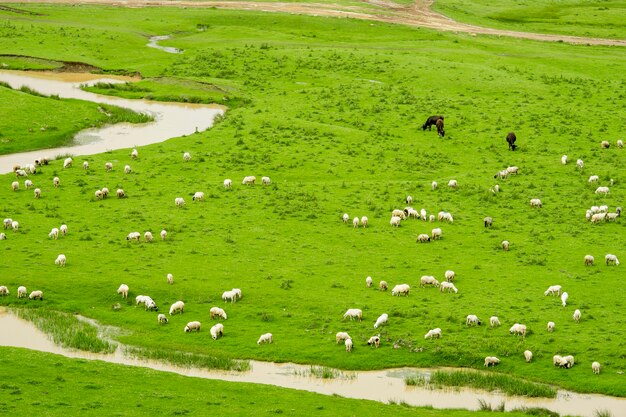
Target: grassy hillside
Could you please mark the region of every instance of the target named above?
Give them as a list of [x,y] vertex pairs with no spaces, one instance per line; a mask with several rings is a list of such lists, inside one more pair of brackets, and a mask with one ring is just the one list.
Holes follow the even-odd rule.
[[[46,15],[8,20],[0,34],[11,39],[7,53],[90,63],[111,70],[139,71],[147,77],[165,76],[226,86],[247,99],[212,130],[139,149],[139,159],[131,162],[129,149],[87,157],[92,170],[63,169],[59,160],[31,179],[43,190],[43,198],[35,201],[30,191],[11,192],[12,175],[4,175],[0,189],[0,215],[20,221],[21,228],[0,245],[6,251],[0,262],[0,285],[44,290],[46,301],[34,303],[10,297],[0,299],[3,305],[46,308],[80,313],[126,330],[121,342],[226,357],[323,364],[348,369],[444,365],[482,367],[485,355],[496,355],[503,361],[493,370],[582,391],[626,395],[620,372],[626,365],[621,342],[625,335],[618,311],[624,306],[618,288],[623,266],[607,267],[601,262],[607,252],[624,258],[624,223],[592,225],[584,220],[585,210],[593,204],[623,205],[624,181],[622,170],[626,151],[615,148],[615,139],[623,139],[624,115],[617,110],[626,90],[616,75],[626,70],[626,57],[620,48],[574,46],[448,34],[356,21],[214,10],[132,9],[127,8],[27,6]],[[120,299],[115,292],[121,282],[130,285],[131,297],[148,293],[164,311],[176,300],[186,301],[185,315],[172,317],[169,326],[158,326],[155,315]],[[453,213],[454,224],[405,221],[399,229],[388,226],[392,208],[403,208],[406,195],[413,195],[415,208]],[[442,280],[445,269],[456,270],[459,294],[441,294],[436,288],[418,288],[422,274]],[[141,33],[181,33],[169,43],[186,51],[179,56],[147,48]],[[215,342],[209,337],[209,310],[214,304],[226,308],[225,337]],[[407,282],[412,288],[411,296],[399,298],[364,285],[366,275],[393,285]],[[167,229],[167,241],[129,243],[124,239],[129,232]],[[418,128],[433,113],[446,115],[446,138]],[[500,317],[502,328],[465,327],[465,316]],[[503,192],[491,194],[494,173],[511,165],[520,166],[520,174],[499,182]],[[94,191],[103,187],[124,189],[129,198],[94,201]],[[561,284],[571,297],[567,307],[542,293],[553,284]],[[578,365],[569,370],[553,368],[551,358],[555,353],[575,355]],[[603,186],[614,180],[609,197],[598,197],[586,178],[597,173]],[[356,344],[351,355],[333,341],[336,331],[349,331]],[[416,245],[417,234],[430,232],[434,226],[443,228],[443,240]],[[370,227],[355,229],[341,222],[342,214],[369,217]],[[243,300],[232,305],[220,301],[221,293],[234,287],[243,289]],[[241,186],[244,175],[271,176],[272,185]],[[71,233],[55,242],[47,238],[48,231],[66,222]],[[525,340],[508,334],[508,328],[517,321],[531,329]],[[364,322],[341,321],[346,308],[362,308]],[[184,335],[183,328],[190,319],[203,321],[203,332]],[[504,138],[511,129],[517,133],[519,150],[508,152]],[[559,163],[562,153],[585,161],[585,169]],[[443,329],[442,340],[424,340],[423,335],[435,326]],[[380,331],[383,341],[381,349],[370,349],[365,341]],[[389,313],[389,325],[375,331],[372,326],[378,315]],[[273,332],[273,345],[256,346],[259,334]],[[68,256],[67,268],[56,268],[53,262],[59,252]],[[604,365],[601,376],[592,375],[590,364],[596,359]],[[597,265],[584,268],[583,255],[594,254]],[[190,200],[196,190],[207,193],[204,203]],[[530,198],[542,198],[543,209],[530,209]],[[521,352],[532,349],[536,359],[527,365]],[[494,228],[485,229],[481,221],[487,215],[494,217]],[[576,307],[584,314],[578,325],[570,318]],[[177,210],[173,198],[184,197],[188,206]],[[445,187],[450,178],[459,181],[458,191]],[[512,242],[509,253],[499,249],[504,238]],[[233,178],[233,190],[222,188],[224,178]],[[556,321],[556,332],[545,331],[547,321]],[[614,146],[601,151],[600,140],[609,140]],[[166,273],[175,275],[174,286],[166,285]],[[52,188],[52,177],[60,176],[61,188]],[[102,167],[110,160],[115,168],[108,174]],[[123,174],[124,164],[132,165],[133,174]],[[181,160],[185,150],[192,154],[191,162]],[[430,191],[432,180],[439,181],[439,189]]]

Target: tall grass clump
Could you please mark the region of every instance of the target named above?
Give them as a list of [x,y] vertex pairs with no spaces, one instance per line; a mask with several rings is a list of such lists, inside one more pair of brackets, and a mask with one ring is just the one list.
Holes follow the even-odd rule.
[[124,352],[127,356],[140,359],[154,360],[166,362],[177,366],[224,370],[237,371],[242,372],[250,370],[250,365],[249,361],[241,360],[235,360],[227,358],[204,355],[186,352],[166,350],[167,349],[143,348],[124,346]]
[[489,391],[493,391],[497,390],[509,395],[555,398],[557,393],[555,389],[549,386],[526,381],[506,375],[498,374],[483,374],[478,372],[458,371],[437,371],[432,373],[429,381],[432,386],[458,386],[475,388]]
[[38,328],[49,335],[55,343],[64,347],[68,348],[99,353],[111,353],[115,351],[116,345],[100,338],[99,337],[97,328],[85,322],[81,321],[73,315],[57,311],[42,309],[17,309],[12,311],[19,317],[30,321]]

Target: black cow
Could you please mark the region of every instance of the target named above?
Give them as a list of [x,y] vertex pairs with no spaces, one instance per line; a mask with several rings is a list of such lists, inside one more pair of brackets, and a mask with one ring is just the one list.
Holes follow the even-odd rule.
[[440,137],[444,137],[445,136],[444,125],[444,120],[443,118],[436,120],[436,125],[438,134]]
[[432,125],[436,125],[437,120],[442,120],[443,122],[444,117],[442,116],[430,116],[427,120],[422,126],[422,128],[424,131],[428,128],[430,131],[432,126]]
[[508,144],[510,150],[514,151],[515,150],[517,146],[515,145],[516,137],[515,133],[510,131],[506,137],[506,140]]

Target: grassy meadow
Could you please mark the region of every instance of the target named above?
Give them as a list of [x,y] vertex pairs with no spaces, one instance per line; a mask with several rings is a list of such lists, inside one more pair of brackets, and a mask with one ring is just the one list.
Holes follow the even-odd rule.
[[[31,180],[43,191],[38,201],[29,190],[11,191],[12,174],[1,176],[0,216],[19,221],[21,229],[0,242],[0,285],[8,285],[12,295],[0,298],[1,305],[79,313],[123,330],[117,339],[129,345],[233,359],[289,361],[349,369],[449,366],[483,368],[484,356],[499,356],[501,364],[489,370],[579,391],[625,396],[622,315],[625,300],[619,290],[623,266],[605,267],[604,255],[612,252],[623,260],[626,231],[623,221],[593,225],[584,219],[590,205],[624,206],[626,150],[615,148],[616,139],[625,139],[622,107],[626,86],[617,75],[626,72],[626,56],[621,48],[579,46],[447,33],[360,21],[234,11],[157,8],[135,9],[77,6],[27,5],[39,15],[20,15],[0,10],[0,48],[6,54],[87,63],[105,71],[142,73],[141,95],[174,96],[179,85],[194,91],[177,94],[205,99],[219,89],[235,103],[214,129],[138,149],[140,158],[131,161],[129,149],[75,158],[75,168],[62,169],[62,159],[42,168]],[[393,208],[404,208],[407,194],[414,198],[413,207],[434,214],[443,209],[455,216],[452,224],[407,220],[397,229],[388,225]],[[170,325],[158,325],[155,313],[134,305],[135,295],[149,294],[164,313],[177,299],[186,302],[184,315],[170,317]],[[458,294],[442,294],[435,288],[418,288],[421,275],[433,275],[441,281],[445,270],[456,270]],[[412,286],[410,297],[399,297],[365,286],[365,277]],[[223,306],[228,315],[223,339],[211,340],[209,308]],[[163,44],[185,50],[177,56],[146,47],[148,35],[176,34]],[[168,230],[166,241],[128,243],[127,233]],[[445,114],[446,138],[419,127],[432,114]],[[42,303],[14,298],[18,285],[45,291]],[[15,130],[37,123],[49,112],[33,107],[29,121],[10,115]],[[476,313],[485,323],[496,314],[504,326],[465,327],[465,316]],[[129,198],[94,201],[95,190],[123,188]],[[570,295],[568,307],[542,292],[551,285],[560,284]],[[577,365],[568,370],[552,367],[553,354],[574,354]],[[351,354],[334,342],[336,331],[349,331],[356,345]],[[599,198],[587,178],[599,174],[601,186],[614,180],[609,196]],[[341,222],[342,214],[369,217],[369,227],[356,229]],[[444,239],[417,245],[416,236],[441,226]],[[231,306],[219,299],[223,291],[241,287],[244,299]],[[521,169],[519,175],[496,181],[493,174],[513,164]],[[70,234],[55,241],[47,238],[49,230],[66,222]],[[364,322],[341,320],[347,308],[363,309]],[[514,322],[525,323],[530,331],[525,339],[508,334]],[[200,333],[185,334],[182,327],[193,319],[204,323]],[[504,138],[510,130],[517,134],[518,151],[509,152]],[[274,344],[258,346],[255,341],[264,332],[274,333]],[[372,324],[381,313],[389,313],[389,323],[376,331]],[[121,282],[131,286],[128,302],[115,293]],[[425,332],[440,326],[442,340],[424,340]],[[380,331],[381,348],[368,348],[366,340]],[[58,269],[53,262],[60,252],[68,257],[67,267]],[[137,90],[107,89],[121,96],[138,97]],[[257,186],[240,185],[245,175],[257,175]],[[597,265],[584,267],[585,254],[595,255]],[[205,191],[206,202],[191,201],[195,191]],[[602,362],[602,374],[592,374],[591,361]],[[542,209],[530,209],[530,198],[541,198]],[[532,349],[535,360],[526,364],[522,351]],[[484,229],[483,217],[493,216],[494,228]],[[576,307],[583,313],[580,324],[571,319]],[[504,238],[512,243],[509,253],[499,248]],[[225,177],[233,179],[233,190],[222,188]],[[548,320],[557,323],[555,333],[545,331]],[[188,205],[178,209],[174,198],[184,197]],[[272,178],[270,186],[259,185],[263,174]],[[445,186],[451,178],[460,184],[456,191]],[[599,149],[601,140],[611,141],[611,149]],[[498,182],[502,191],[495,195],[488,190]],[[584,159],[584,170],[575,168],[576,158]],[[569,165],[559,163],[563,153],[570,157]],[[174,285],[166,284],[166,274],[174,274]],[[114,164],[113,172],[104,172],[106,161]],[[61,187],[52,187],[54,176],[60,176]],[[81,161],[88,160],[91,170],[81,170]],[[124,174],[123,165],[131,164],[132,174]],[[183,152],[191,152],[191,161],[183,162]],[[50,99],[51,111],[61,103]]]

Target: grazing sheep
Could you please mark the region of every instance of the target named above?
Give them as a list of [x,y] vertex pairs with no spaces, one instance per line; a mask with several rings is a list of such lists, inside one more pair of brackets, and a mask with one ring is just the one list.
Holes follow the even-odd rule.
[[599,176],[597,175],[591,175],[588,180],[588,183],[598,182],[599,180]]
[[576,309],[574,313],[573,314],[573,319],[576,323],[580,323],[579,322],[581,318],[581,313],[579,309]]
[[402,210],[398,209],[394,209],[392,212],[392,217],[399,217],[403,220],[407,219],[406,218],[406,213]]
[[592,266],[594,263],[595,258],[591,255],[585,255],[584,260],[584,265],[587,266]]
[[353,342],[351,338],[349,338],[345,340],[345,347],[347,352],[351,352],[353,347]]
[[132,232],[128,234],[126,238],[127,241],[136,240],[138,243],[142,235],[138,232]]
[[82,167],[83,165],[83,169],[85,170],[88,170],[89,168],[89,163],[88,161],[84,161]]
[[96,190],[94,194],[95,199],[97,200],[101,200],[103,198],[103,194],[101,190]]
[[608,195],[610,192],[609,187],[604,186],[600,186],[602,187],[598,187],[595,191],[595,194],[601,194]]
[[[192,332],[194,331],[199,332],[201,327],[201,323],[198,321],[191,321],[193,322],[188,322],[186,326],[184,328],[184,332]],[[215,340],[218,337],[214,337]],[[211,334],[213,337],[213,332]],[[214,328],[210,329],[213,330],[213,329]]]
[[394,227],[399,227],[401,222],[402,218],[397,216],[393,216],[390,221],[390,225]]
[[31,164],[27,164],[24,168],[27,174],[35,174],[37,170],[35,165]]
[[527,329],[526,325],[515,323],[510,329],[509,331],[511,334],[520,335],[523,337],[525,337],[527,330]]
[[559,367],[568,369],[573,367],[575,362],[574,357],[571,355],[560,357],[559,355],[555,355],[553,358],[553,362],[555,363],[555,366],[559,366]]
[[336,335],[336,343],[339,344],[340,342],[351,338],[347,332],[338,332]]
[[225,320],[227,319],[227,315],[225,311],[225,310],[216,306],[210,309],[210,318],[212,321],[215,317],[219,317]]
[[554,331],[555,327],[555,323],[551,321],[547,323],[547,331],[551,333]]
[[420,279],[420,286],[423,287],[427,285],[432,285],[438,288],[440,284],[439,281],[434,278],[434,276],[422,276]]
[[362,216],[361,221],[362,226],[365,228],[368,226],[368,218],[366,216]]
[[232,291],[224,291],[222,295],[222,300],[226,302],[230,301],[231,303],[235,303],[237,300],[237,296],[236,292]]
[[591,366],[594,373],[595,374],[600,374],[601,366],[599,362],[595,361],[594,361]]
[[507,167],[506,170],[509,174],[516,174],[517,176],[519,169],[519,167],[515,166],[509,166],[511,167]]
[[210,333],[213,340],[217,340],[219,336],[220,337],[223,337],[224,331],[224,327],[222,323],[218,323],[210,328]]
[[19,222],[15,221],[13,221],[11,225],[13,231],[16,232],[19,230]]
[[34,197],[35,199],[39,199],[41,196],[41,189],[39,188],[35,188],[34,193]]
[[233,288],[231,291],[234,293],[237,299],[241,299],[242,297],[242,293],[241,289],[237,288]]
[[146,296],[145,295],[144,302],[144,308],[145,310],[158,311],[158,307],[156,304],[150,297]]
[[590,221],[595,224],[606,220],[606,213],[596,213],[591,216],[591,220]]
[[352,320],[356,318],[360,321],[362,321],[362,310],[358,309],[348,309],[344,315],[343,316],[344,320],[349,317],[351,321]]
[[606,216],[606,220],[609,221],[616,221],[619,216],[619,214],[617,213],[607,213]]
[[609,254],[605,255],[605,262],[607,266],[611,264],[616,265],[616,266],[620,264],[618,258],[616,257],[617,256],[612,254]]
[[566,165],[568,161],[568,159],[567,155],[563,155],[561,158],[561,163],[564,165]]
[[553,365],[555,366],[559,366],[563,360],[563,357],[559,355],[554,355],[553,358]]
[[432,181],[431,186],[431,188],[433,191],[437,189],[438,187],[438,183],[436,181]]
[[393,288],[391,292],[392,296],[398,296],[403,295],[408,296],[410,291],[410,286],[407,284],[398,284]]
[[184,313],[184,302],[179,300],[172,304],[169,310],[169,314],[170,316],[178,312],[182,313],[180,314]]
[[105,171],[110,172],[112,170],[113,166],[114,165],[110,162],[106,162],[108,163],[105,163]]
[[542,203],[540,199],[531,199],[530,202],[530,207],[535,207],[542,208]]
[[357,217],[356,216],[353,220],[353,226],[354,228],[358,228],[359,222],[359,218]]
[[493,221],[492,217],[486,216],[488,217],[485,217],[483,221],[484,221],[484,227],[491,227],[493,223]]
[[136,160],[138,157],[138,153],[137,149],[133,149],[130,155],[131,159]]
[[54,228],[50,230],[52,231],[48,234],[48,237],[56,240],[57,239],[58,239],[59,234],[59,230],[58,228]]
[[409,195],[409,196],[406,197],[405,202],[408,204],[412,204],[413,200],[413,197]]
[[382,280],[379,284],[379,289],[382,291],[387,291],[388,289],[388,285],[386,281]]
[[607,141],[605,140],[601,142],[601,148],[604,149],[608,149],[610,147],[610,143]]
[[446,270],[444,275],[446,279],[446,281],[451,282],[453,282],[455,278],[456,275],[454,271],[450,270]]
[[567,292],[563,292],[561,295],[561,300],[563,308],[564,307],[566,307],[569,296]]
[[544,292],[544,296],[551,295],[560,295],[560,294],[562,287],[561,285],[555,285],[548,287],[548,289]]
[[453,179],[448,182],[448,187],[453,188],[458,188],[458,184],[456,180]]
[[123,189],[118,189],[117,188],[116,193],[117,198],[121,199],[126,197],[125,193]]
[[30,180],[25,180],[24,183],[24,185],[26,189],[30,189],[33,185],[33,182]]
[[491,192],[495,194],[495,193],[499,193],[500,191],[500,186],[498,184],[494,185],[491,189]]
[[441,338],[442,336],[442,331],[440,328],[437,328],[429,330],[426,334],[425,333],[424,339],[435,338]]
[[407,207],[406,209],[405,207],[405,213],[408,218],[410,218],[412,217],[416,219],[420,218],[420,213],[416,210],[411,207]]
[[19,286],[17,292],[17,297],[18,299],[26,297],[27,290],[25,286]]
[[187,162],[191,160],[191,156],[189,152],[184,152],[183,157],[184,162]]
[[60,186],[60,181],[59,177],[54,177],[53,180],[53,185],[56,189],[57,188]]
[[442,232],[441,228],[436,228],[431,230],[431,236],[432,240],[438,240],[442,238]]
[[416,242],[421,243],[429,242],[431,239],[429,235],[425,234],[419,234],[417,239]]
[[265,176],[263,176],[262,179],[262,184],[265,185],[270,185],[271,183],[271,181],[269,177]]
[[[425,209],[423,207],[420,211],[420,215],[423,221],[426,221],[427,219],[427,213]],[[432,215],[430,216],[434,219],[434,215]],[[434,221],[434,220],[431,220],[431,222]]]
[[503,240],[501,244],[503,250],[505,251],[509,251],[510,242],[506,240]]
[[232,187],[232,180],[230,179],[225,179],[223,183],[223,185],[225,189],[231,189]]
[[204,201],[205,197],[205,196],[204,192],[197,192],[193,195],[192,200],[193,201]]
[[529,350],[525,350],[524,353],[524,357],[527,363],[532,361],[533,355],[533,353]]
[[63,254],[59,254],[55,261],[55,265],[57,265],[61,267],[64,267],[66,264],[66,256]]
[[167,324],[169,320],[168,319],[165,315],[166,314],[160,313],[157,317],[158,323],[163,324]]
[[342,217],[342,220],[344,224],[348,224],[349,220],[349,215],[346,213],[344,213]]
[[367,343],[370,346],[375,346],[375,348],[378,348],[380,344],[380,334],[370,337]]
[[146,301],[151,299],[149,296],[139,295],[135,297],[136,303],[136,305],[143,304],[145,304]]
[[367,278],[366,276],[366,285],[369,289],[372,286],[373,282],[372,278],[370,277],[372,276],[368,276]]
[[257,345],[264,344],[271,344],[273,340],[272,341],[273,337],[272,333],[265,333],[260,336],[257,342]]
[[8,296],[10,294],[8,288],[5,286],[0,286],[0,296]]
[[494,175],[494,179],[503,179],[507,178],[509,174],[508,170],[504,169],[505,170],[501,170],[496,174]]
[[14,191],[18,191],[19,189],[19,182],[17,181],[13,181],[11,187],[12,185],[12,190]]
[[431,214],[429,217],[429,222],[435,222],[436,217],[435,216]]
[[64,160],[63,168],[70,168],[72,166],[72,162],[73,162],[72,158],[69,157]]
[[376,329],[380,326],[388,322],[388,315],[387,313],[383,313],[376,321],[374,325],[375,330]]
[[501,325],[501,324],[498,317],[497,316],[494,316],[490,317],[490,327],[496,327]]
[[618,140],[617,140],[616,144],[618,148],[623,148],[624,144],[622,140],[620,139]]
[[152,233],[149,231],[147,231],[144,233],[144,237],[145,241],[149,243],[153,241],[154,238],[153,237]]
[[244,185],[254,185],[256,180],[256,177],[254,176],[247,176],[243,178],[242,183]]
[[32,292],[31,292],[29,296],[29,299],[34,300],[36,299],[43,300],[43,293],[41,290],[37,290]]
[[28,173],[24,170],[17,170],[16,172],[15,170],[16,177],[24,177],[28,176]]
[[577,167],[580,169],[582,169],[584,165],[584,164],[582,159],[578,159],[576,163]]
[[5,233],[0,233],[0,240],[6,240],[7,238]]
[[475,325],[481,325],[482,323],[480,319],[475,315],[468,315],[466,318],[466,326]]
[[177,208],[181,208],[182,207],[186,204],[183,198],[182,197],[178,197],[176,198],[175,199],[175,205]]
[[102,196],[103,198],[107,198],[109,193],[109,189],[107,187],[103,187],[101,190]]
[[13,220],[9,218],[5,218],[3,222],[3,227],[5,230],[11,227]]
[[440,292],[448,292],[453,291],[456,293],[458,293],[458,289],[456,288],[452,282],[449,282],[445,281],[447,282],[442,282],[440,285]]
[[167,236],[167,232],[166,230],[162,230],[160,233],[160,236],[162,240],[165,240]]
[[172,285],[174,281],[174,278],[172,274],[170,273],[168,273],[166,277],[168,285]]
[[490,356],[486,356],[488,357],[485,357],[484,365],[485,367],[494,366],[500,363],[500,360],[496,357]]
[[125,174],[130,174],[132,171],[130,165],[125,165],[124,170]]
[[128,296],[129,289],[128,285],[124,284],[121,284],[117,291],[117,293],[122,295],[122,298],[126,299]]

